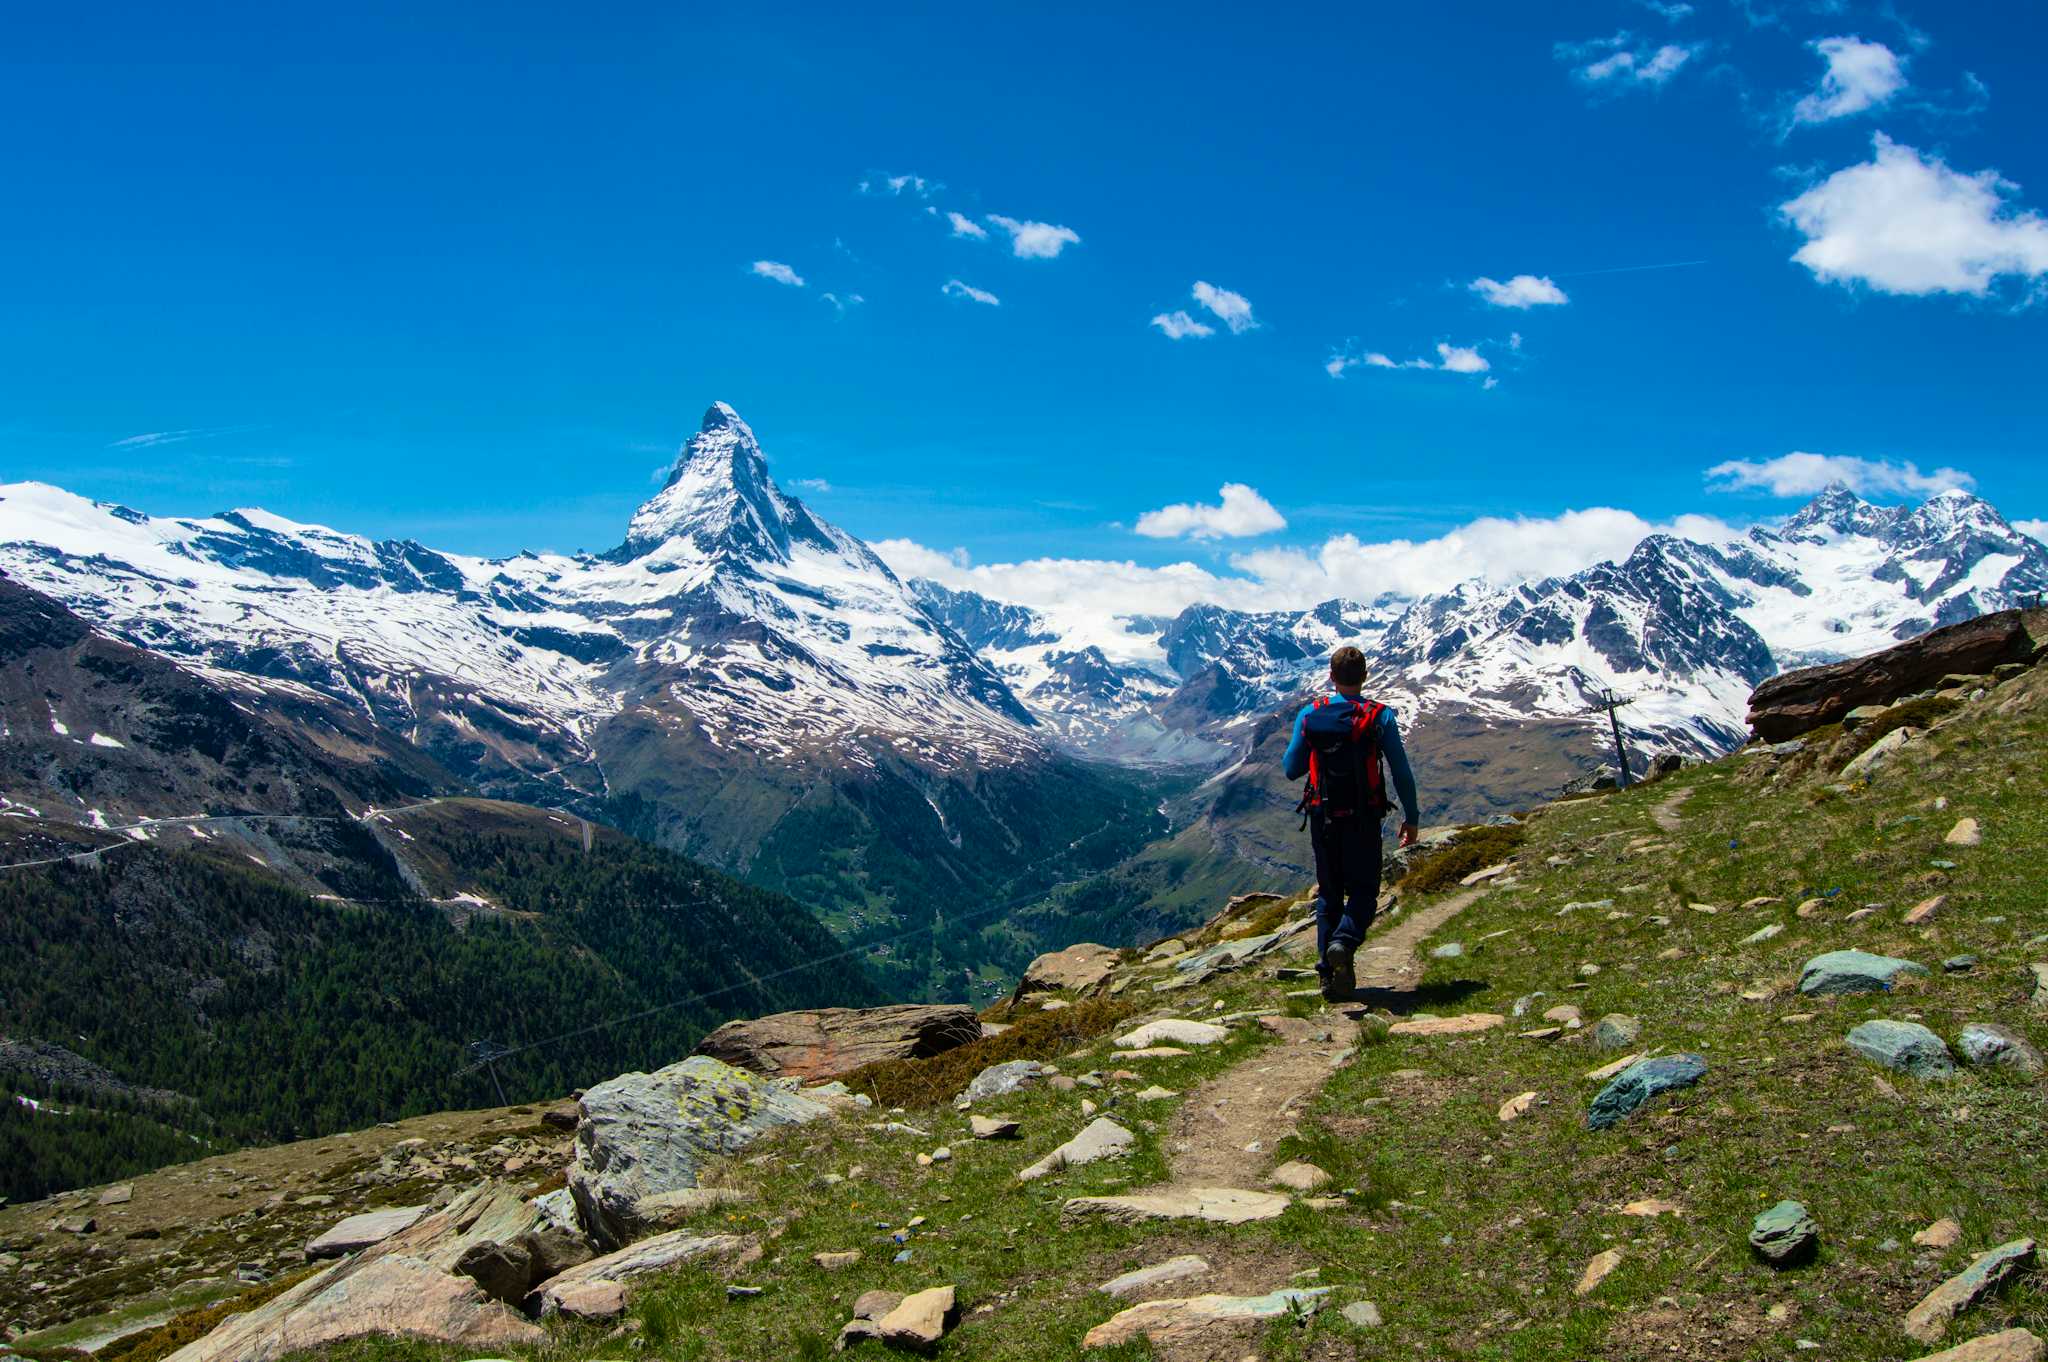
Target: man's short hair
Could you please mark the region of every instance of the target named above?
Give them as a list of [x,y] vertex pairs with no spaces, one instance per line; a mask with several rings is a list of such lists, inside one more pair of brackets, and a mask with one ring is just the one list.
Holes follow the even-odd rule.
[[1330,662],[1330,676],[1336,684],[1349,686],[1362,685],[1367,675],[1367,666],[1364,654],[1356,647],[1347,645],[1339,648],[1332,654]]

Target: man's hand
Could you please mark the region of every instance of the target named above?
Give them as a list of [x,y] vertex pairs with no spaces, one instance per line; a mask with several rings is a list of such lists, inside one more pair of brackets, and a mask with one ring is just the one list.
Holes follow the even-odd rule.
[[1397,843],[1400,848],[1405,848],[1415,845],[1418,839],[1418,829],[1416,824],[1404,822],[1399,826]]

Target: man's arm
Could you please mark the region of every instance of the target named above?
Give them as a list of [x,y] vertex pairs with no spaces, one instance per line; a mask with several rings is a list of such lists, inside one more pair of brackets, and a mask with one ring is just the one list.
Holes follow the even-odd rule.
[[1416,783],[1399,731],[1394,711],[1390,706],[1382,710],[1378,723],[1380,749],[1390,770],[1396,795],[1402,811],[1404,845],[1412,839],[1412,832],[1419,826],[1419,810]]
[[1304,721],[1310,707],[1304,706],[1298,713],[1294,723],[1290,742],[1283,756],[1283,774],[1289,779],[1298,779],[1306,775],[1309,768],[1309,749],[1304,732]]

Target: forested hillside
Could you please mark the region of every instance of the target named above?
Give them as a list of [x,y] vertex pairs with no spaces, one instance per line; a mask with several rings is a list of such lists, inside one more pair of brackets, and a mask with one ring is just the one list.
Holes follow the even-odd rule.
[[[346,898],[308,896],[227,836],[180,850],[154,846],[0,875],[0,994],[7,1037],[58,1043],[131,1084],[167,1089],[192,1101],[160,1104],[148,1118],[212,1141],[273,1141],[498,1100],[487,1072],[460,1075],[476,1039],[524,1049],[496,1065],[509,1099],[550,1097],[615,1072],[674,1061],[720,1021],[793,1007],[880,1002],[881,989],[798,904],[604,828],[594,828],[586,851],[579,821],[518,806],[461,799],[386,818],[377,832],[348,820],[329,826],[325,856],[353,866]],[[143,1129],[107,1137],[104,1163],[9,1158],[9,1196],[19,1198],[129,1170],[137,1149],[160,1161],[165,1142]],[[56,1087],[17,1070],[5,1074],[16,1092],[57,1097]],[[13,1131],[0,1154],[57,1146]],[[404,869],[381,847],[378,836],[403,848]],[[57,1106],[106,1108],[98,1097]],[[79,1118],[46,1113],[50,1125]]]

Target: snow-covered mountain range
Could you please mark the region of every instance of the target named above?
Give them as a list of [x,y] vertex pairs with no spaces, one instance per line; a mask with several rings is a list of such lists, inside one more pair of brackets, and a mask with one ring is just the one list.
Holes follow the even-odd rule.
[[[1783,667],[1851,655],[2048,589],[2048,551],[1967,492],[1944,492],[1916,508],[1873,506],[1837,485],[1783,523],[1717,543],[1652,535],[1626,559],[1543,581],[1497,586],[1475,581],[1424,599],[1331,600],[1302,611],[1243,612],[1210,605],[1117,623],[1139,646],[1111,654],[1025,607],[898,576],[863,542],[820,518],[775,485],[753,431],[719,402],[684,446],[665,486],[632,517],[619,548],[599,555],[522,554],[497,561],[442,553],[409,541],[376,541],[247,509],[201,519],[158,518],[35,483],[0,486],[0,571],[60,601],[108,633],[200,670],[345,705],[491,792],[547,803],[637,793],[664,807],[692,850],[744,863],[758,840],[741,824],[781,819],[819,778],[890,772],[913,787],[945,828],[945,782],[1076,753],[1127,763],[1225,765],[1247,752],[1257,723],[1317,679],[1333,646],[1358,642],[1409,723],[1448,715],[1483,727],[1559,721],[1584,729],[1586,761],[1598,750],[1589,706],[1608,689],[1634,698],[1628,721],[1642,748],[1708,751],[1739,741],[1748,691]],[[773,799],[740,798],[739,775],[777,787]]]
[[2048,589],[2048,548],[2009,525],[1990,504],[1963,491],[1943,492],[1916,508],[1874,506],[1836,484],[1781,524],[1715,543],[1651,535],[1621,562],[1602,562],[1567,576],[1499,587],[1476,580],[1419,600],[1332,601],[1302,612],[1250,613],[1201,604],[1167,620],[1133,616],[1120,623],[1155,646],[1114,664],[1097,647],[1069,645],[1047,618],[923,581],[912,583],[927,604],[987,655],[1027,704],[1082,748],[1130,758],[1241,749],[1257,720],[1317,681],[1331,648],[1344,641],[1363,647],[1374,667],[1373,691],[1393,700],[1412,721],[1453,714],[1505,726],[1537,720],[1577,720],[1593,752],[1605,721],[1587,712],[1608,690],[1633,699],[1627,720],[1643,749],[1705,753],[1741,742],[1747,697],[1758,682],[1786,668],[1861,654],[1950,622],[2005,607]]

